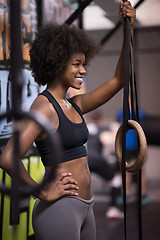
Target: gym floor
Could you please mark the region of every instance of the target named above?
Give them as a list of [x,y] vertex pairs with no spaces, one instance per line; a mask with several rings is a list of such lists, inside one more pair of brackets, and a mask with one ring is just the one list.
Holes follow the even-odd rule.
[[[156,240],[160,240],[160,229],[159,225],[160,219],[160,181],[152,181],[148,183],[148,192],[149,204],[142,206],[142,240],[149,240],[153,239]],[[94,209],[96,222],[97,234],[97,240],[114,240],[118,239],[120,240],[124,240],[124,219],[116,220],[109,220],[104,216],[109,206],[109,200],[102,194],[95,194],[95,202]],[[137,213],[138,215],[137,204],[134,200],[130,202],[132,203],[127,204],[127,239],[132,240],[139,240],[138,223],[138,218]]]

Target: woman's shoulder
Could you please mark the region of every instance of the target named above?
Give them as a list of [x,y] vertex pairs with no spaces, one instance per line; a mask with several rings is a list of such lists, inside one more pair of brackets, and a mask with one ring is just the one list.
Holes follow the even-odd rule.
[[56,112],[53,106],[48,100],[45,96],[41,95],[38,95],[33,102],[30,109],[32,111],[37,112],[44,115],[48,118],[51,119],[49,118],[53,118]]
[[[37,117],[43,121],[43,123],[47,124],[49,128],[50,125],[51,130],[55,131],[57,128],[58,123],[57,116],[55,110],[49,101],[42,95],[38,95],[32,104],[30,110],[31,113],[36,115],[37,113]],[[43,131],[42,130],[36,138],[38,140],[44,140],[42,139],[46,138],[46,133]]]

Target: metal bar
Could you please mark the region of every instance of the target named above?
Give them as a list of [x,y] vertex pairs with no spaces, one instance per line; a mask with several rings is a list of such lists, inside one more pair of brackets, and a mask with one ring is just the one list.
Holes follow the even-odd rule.
[[11,201],[10,218],[10,223],[11,225],[15,225],[19,224],[19,211],[20,195],[20,191],[19,193],[20,187],[20,177],[19,160],[20,162],[19,155],[19,131],[15,130],[14,135],[14,144],[13,149],[14,147],[13,156],[13,163],[14,161],[13,170],[12,182],[11,195]]
[[71,25],[75,19],[76,19],[80,16],[83,11],[93,0],[84,0],[86,1],[82,1],[79,6],[77,10],[65,21],[66,24]]
[[[19,0],[14,1],[10,0],[10,8],[11,30],[11,71],[12,93],[12,113],[15,120],[17,120],[18,116],[18,113],[21,111],[22,95],[23,80],[21,71],[22,65],[22,59],[21,38],[21,9],[20,11],[21,1]],[[19,204],[20,198],[19,200],[20,195],[19,191],[20,189],[19,164],[20,153],[19,148],[19,133],[16,129],[14,133],[13,155],[13,174],[12,178],[11,199],[11,205],[10,218],[11,224],[16,225],[19,223]]]
[[[117,30],[121,25],[121,24],[120,20],[113,29],[103,37],[101,41],[101,45],[104,45],[108,40]],[[137,3],[134,7],[135,9],[139,7],[145,0],[141,0],[138,2]]]
[[[83,19],[82,15],[80,15],[79,20],[79,28],[82,29],[83,29]],[[80,3],[81,4],[83,0],[78,0],[79,5],[80,7]]]
[[21,1],[19,0],[15,0],[17,1],[10,1],[10,8],[11,28],[11,72],[12,92],[12,111],[15,118],[17,112],[21,111],[22,93],[22,89],[24,81],[23,80],[21,71],[22,67],[22,57],[21,38],[21,22],[20,5]]
[[42,0],[36,0],[37,11],[38,23],[38,28],[40,28],[43,22],[43,16],[42,11],[43,7]]
[[[3,239],[3,224],[4,210],[4,197],[5,195],[3,191],[1,194],[1,199],[0,214],[0,239]],[[5,184],[5,180],[6,174],[2,169],[3,173],[2,171],[2,180],[3,184]]]

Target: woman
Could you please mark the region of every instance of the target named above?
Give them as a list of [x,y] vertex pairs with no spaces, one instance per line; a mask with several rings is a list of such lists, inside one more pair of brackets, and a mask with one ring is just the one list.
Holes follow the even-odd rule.
[[[47,84],[46,90],[36,98],[31,107],[31,111],[35,111],[45,115],[50,121],[52,125],[53,131],[58,131],[62,141],[63,150],[61,163],[57,166],[55,177],[40,193],[36,194],[37,199],[33,211],[33,226],[37,239],[44,240],[55,240],[70,239],[77,240],[95,240],[95,226],[92,206],[93,200],[90,189],[90,173],[87,161],[87,154],[84,145],[87,140],[88,132],[85,122],[82,115],[95,109],[105,103],[117,93],[123,86],[123,57],[124,53],[123,48],[117,66],[114,77],[95,90],[85,94],[76,95],[67,101],[66,96],[69,87],[76,89],[80,89],[83,82],[83,76],[86,72],[85,65],[99,48],[99,47],[94,41],[89,39],[83,31],[63,25],[61,26],[50,24],[42,28],[37,34],[34,41],[31,46],[30,54],[31,58],[31,68],[36,82],[41,85]],[[37,124],[30,120],[21,133],[20,138],[20,142],[25,143],[20,146],[22,157],[35,140],[46,170],[52,165],[48,157],[49,148],[47,136]],[[1,156],[0,167],[12,176],[12,137]],[[129,2],[120,2],[120,15],[122,22],[126,16],[130,18],[131,22],[131,28],[133,33],[135,17],[136,13]],[[30,185],[37,185],[26,171],[21,161],[20,163],[20,173],[23,184]]]

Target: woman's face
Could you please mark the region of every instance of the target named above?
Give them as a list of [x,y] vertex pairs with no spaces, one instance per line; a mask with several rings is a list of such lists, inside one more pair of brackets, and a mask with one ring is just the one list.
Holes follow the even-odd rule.
[[67,87],[71,87],[76,89],[80,89],[83,82],[83,76],[86,72],[85,67],[85,57],[84,53],[76,53],[72,55],[71,55],[70,59],[69,59],[67,64],[66,69],[62,77],[64,82]]

